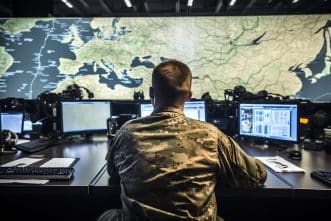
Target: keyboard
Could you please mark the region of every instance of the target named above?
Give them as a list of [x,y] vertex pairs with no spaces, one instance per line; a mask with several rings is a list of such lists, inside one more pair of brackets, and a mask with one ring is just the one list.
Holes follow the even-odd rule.
[[36,179],[57,180],[70,180],[74,172],[74,168],[46,167],[0,167],[0,179]]
[[50,146],[50,145],[54,145],[56,143],[57,139],[53,138],[38,138],[24,143],[18,144],[15,145],[16,149],[27,152],[32,153],[42,150]]
[[311,173],[311,177],[318,180],[322,182],[328,186],[331,187],[331,171],[312,171]]

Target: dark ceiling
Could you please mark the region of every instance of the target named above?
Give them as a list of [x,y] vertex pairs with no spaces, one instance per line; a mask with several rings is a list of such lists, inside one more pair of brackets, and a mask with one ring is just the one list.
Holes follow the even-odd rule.
[[188,0],[130,0],[132,7],[128,7],[125,2],[127,0],[1,0],[0,5],[0,17],[46,17],[50,16],[61,17],[94,17],[135,16],[199,16],[206,15],[210,16],[217,15],[225,16],[230,15],[270,15],[293,14],[306,14],[331,13],[331,0],[193,0],[192,7],[187,6]]

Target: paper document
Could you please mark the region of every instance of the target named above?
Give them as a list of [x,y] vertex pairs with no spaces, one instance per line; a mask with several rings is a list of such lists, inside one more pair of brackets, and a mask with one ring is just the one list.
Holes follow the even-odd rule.
[[45,158],[30,158],[26,157],[24,158],[23,158],[9,162],[5,164],[1,165],[1,167],[13,167],[18,166],[23,167],[28,166],[44,159]]
[[32,179],[0,179],[0,184],[8,183],[12,183],[29,184],[46,184],[49,180]]
[[74,162],[75,158],[53,158],[51,159],[45,163],[40,166],[41,167],[70,167],[70,165]]
[[305,170],[295,165],[290,162],[279,156],[274,156],[270,157],[254,157],[262,161],[263,165],[264,164],[276,172],[305,172]]
[[17,144],[21,144],[26,143],[31,141],[32,140],[24,139],[17,139],[19,140],[15,143]]

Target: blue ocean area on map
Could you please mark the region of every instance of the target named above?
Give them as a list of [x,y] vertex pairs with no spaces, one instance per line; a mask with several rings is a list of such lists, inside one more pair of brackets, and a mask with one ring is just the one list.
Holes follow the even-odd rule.
[[113,33],[111,37],[111,40],[119,40],[121,36],[122,36],[126,34],[131,32],[131,30],[130,30],[125,27],[120,27],[119,31],[117,25],[120,20],[120,18],[114,18],[112,24],[112,33]]
[[[19,33],[14,36],[10,36],[7,32],[1,31],[1,46],[5,46],[6,51],[15,59],[12,65],[6,72],[6,91],[1,91],[1,97],[5,97],[5,94],[10,94],[11,96],[29,98],[34,98],[44,91],[52,89],[56,87],[59,81],[63,80],[64,76],[60,74],[58,69],[60,56],[61,58],[75,59],[75,54],[69,49],[69,45],[61,43],[61,35],[64,35],[74,21],[72,20],[59,20],[35,22],[37,23],[31,30]],[[49,32],[51,28],[53,32]],[[11,41],[14,37],[15,41]]]
[[[107,72],[99,66],[95,72],[92,64],[84,64],[75,75],[70,75],[66,73],[60,73],[58,68],[60,58],[75,60],[76,56],[72,50],[76,48],[71,44],[72,40],[68,43],[62,43],[63,36],[70,34],[70,26],[74,24],[77,28],[80,39],[85,43],[87,43],[95,38],[95,33],[99,33],[100,29],[92,29],[90,25],[91,18],[85,18],[83,19],[56,19],[49,21],[40,21],[36,22],[35,26],[28,31],[21,32],[15,35],[11,35],[4,30],[0,30],[0,46],[4,46],[6,51],[14,58],[14,62],[7,71],[1,82],[0,98],[4,98],[9,96],[26,98],[30,99],[35,98],[44,91],[48,91],[57,88],[59,83],[69,76],[73,77],[78,76],[82,76],[92,74],[97,74],[101,75]],[[116,73],[112,71],[107,78],[101,76],[100,83],[106,84],[109,88],[114,89],[117,83],[126,87],[136,87],[142,84],[143,79],[132,79],[125,70],[123,77],[118,78]],[[118,40],[119,36],[131,32],[124,27],[120,28],[118,32],[114,27],[114,40]],[[150,66],[146,61],[136,65],[141,65]],[[0,19],[0,24],[4,24],[8,19]],[[117,24],[118,20],[114,19],[114,26]]]
[[[331,38],[330,34],[328,30],[331,26],[331,21],[329,20],[324,27],[322,27],[314,33],[317,34],[322,33],[324,37],[324,40],[322,48],[313,60],[303,67],[310,69],[312,75],[307,77],[302,67],[302,64],[298,66],[293,66],[288,69],[294,72],[298,76],[302,83],[301,89],[296,95],[297,97],[302,98],[311,98],[312,101],[319,102],[331,102],[331,69],[325,70],[327,66],[326,62],[331,63],[331,57],[327,54],[328,50],[331,50],[330,46],[331,42]],[[327,75],[322,77],[318,79],[315,79],[315,76],[323,71],[327,71]]]
[[153,69],[155,66],[156,65],[152,63],[152,62],[148,60],[149,58],[150,60],[151,56],[144,56],[144,58],[143,56],[141,60],[139,57],[135,57],[132,61],[131,65],[130,65],[131,67],[144,66],[147,68]]
[[7,23],[5,22],[9,19],[0,19],[0,24],[2,24]]
[[[103,84],[106,84],[109,88],[114,90],[116,85],[118,84],[129,88],[135,88],[141,85],[144,79],[140,78],[136,79],[130,77],[127,72],[128,71],[124,70],[119,74],[112,70],[108,71],[108,72],[104,69],[94,63],[93,64],[89,64],[85,63],[79,70],[75,75],[76,76],[84,76],[88,75],[95,74],[99,75],[99,82]],[[106,78],[105,74],[108,74]],[[121,76],[120,78],[117,76]]]
[[106,78],[102,75],[100,75],[99,82],[102,83],[106,84],[108,87],[114,90],[116,85],[119,84],[126,87],[131,88],[135,88],[139,86],[143,83],[143,79],[142,78],[134,79],[129,76],[126,74],[126,70],[124,70],[122,74],[123,76],[120,80],[117,75],[113,71],[108,74]]

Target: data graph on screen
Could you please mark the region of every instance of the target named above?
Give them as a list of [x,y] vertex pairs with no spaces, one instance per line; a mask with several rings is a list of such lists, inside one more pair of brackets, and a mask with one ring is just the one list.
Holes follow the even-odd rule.
[[63,133],[81,133],[106,132],[107,128],[107,120],[111,115],[111,102],[109,101],[61,101],[61,128]]
[[280,104],[258,103],[240,103],[239,108],[239,135],[260,138],[279,140],[282,141],[297,142],[298,136],[298,109],[297,104]]
[[[184,103],[184,113],[186,117],[202,121],[206,121],[206,117],[205,102],[203,101],[189,101]],[[153,111],[154,109],[152,104],[149,104],[143,103],[141,104],[140,105],[140,116],[143,117],[150,115]]]

